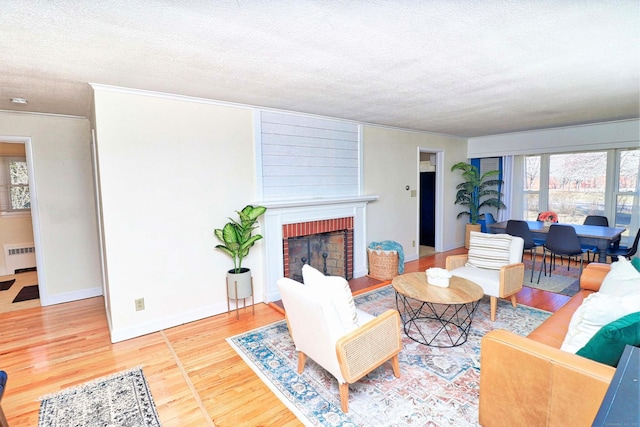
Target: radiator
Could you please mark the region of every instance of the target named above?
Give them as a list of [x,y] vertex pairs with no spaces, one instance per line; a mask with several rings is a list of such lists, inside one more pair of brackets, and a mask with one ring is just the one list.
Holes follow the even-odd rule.
[[5,261],[7,274],[14,274],[15,270],[36,267],[35,248],[33,243],[25,243],[23,244],[9,244],[3,245],[4,249]]

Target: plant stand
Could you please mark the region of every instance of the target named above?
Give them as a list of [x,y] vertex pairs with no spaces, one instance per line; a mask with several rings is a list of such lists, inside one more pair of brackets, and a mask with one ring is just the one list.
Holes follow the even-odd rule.
[[[230,295],[230,290],[229,277],[227,277],[227,298],[228,314],[230,314],[230,301],[232,298],[235,302],[236,308],[236,320],[240,319],[239,318],[239,300],[242,299],[243,301],[243,309],[246,309],[246,297],[238,297],[238,284],[235,279],[231,288],[233,291],[233,295]],[[252,314],[255,315],[254,289],[253,286],[253,279],[251,276],[251,284],[250,282],[251,293],[250,293],[252,304]]]

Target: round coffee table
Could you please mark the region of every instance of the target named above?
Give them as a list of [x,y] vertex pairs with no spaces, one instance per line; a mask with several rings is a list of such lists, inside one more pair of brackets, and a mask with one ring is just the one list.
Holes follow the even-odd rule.
[[396,304],[402,320],[405,334],[414,341],[429,346],[446,348],[458,346],[466,342],[474,313],[484,292],[481,287],[469,280],[455,276],[450,279],[449,287],[440,287],[428,284],[425,271],[396,276],[392,281],[392,285],[396,293]]

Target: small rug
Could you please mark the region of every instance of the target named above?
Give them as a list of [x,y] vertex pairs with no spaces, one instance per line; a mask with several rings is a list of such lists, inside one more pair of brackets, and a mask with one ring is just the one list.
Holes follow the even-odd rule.
[[29,300],[38,299],[39,297],[39,289],[37,284],[35,285],[31,285],[23,287],[18,293],[12,302],[15,303]]
[[540,283],[537,283],[538,275],[540,268],[540,260],[536,260],[535,270],[533,276],[533,280],[531,283],[531,261],[525,258],[523,261],[525,265],[524,286],[569,296],[575,295],[579,290],[579,279],[580,273],[579,264],[576,266],[572,260],[571,267],[567,271],[567,259],[564,260],[564,265],[560,264],[559,258],[556,264],[556,268],[551,272],[551,276],[548,275],[548,261],[547,264],[547,276],[543,271],[540,277]]
[[157,427],[161,426],[146,378],[140,368],[133,369],[95,380],[73,388],[63,390],[55,394],[43,397],[41,402],[38,427],[89,427],[97,426],[114,427],[118,426],[137,427]]
[[10,279],[12,280],[4,281],[0,281],[0,291],[4,291],[10,289],[13,284],[15,283],[16,279]]
[[[399,356],[401,378],[395,378],[389,363],[384,364],[359,381],[349,386],[349,413],[341,412],[337,380],[309,358],[301,375],[297,375],[297,355],[284,320],[228,339],[230,344],[254,371],[305,425],[324,426],[398,426],[402,425],[431,426],[478,426],[478,412],[480,359],[480,340],[491,329],[506,329],[525,336],[546,319],[551,313],[524,306],[515,309],[506,301],[500,300],[495,323],[489,320],[489,298],[483,298],[478,306],[467,342],[459,347],[449,348],[432,348],[417,343],[403,335],[403,348]],[[357,307],[376,316],[390,308],[396,309],[395,293],[390,285],[355,297]]]

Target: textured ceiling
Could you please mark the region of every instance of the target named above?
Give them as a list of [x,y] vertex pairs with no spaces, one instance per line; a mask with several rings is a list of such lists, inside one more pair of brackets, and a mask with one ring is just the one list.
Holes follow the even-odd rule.
[[[232,1],[156,0],[114,1],[68,0],[46,1],[1,0],[0,5],[0,109],[88,116],[92,94],[89,82],[228,101],[461,136],[475,136],[542,128],[634,118],[640,117],[640,1],[539,0],[533,1],[380,1],[240,0]],[[11,96],[28,98],[26,107],[9,103]]]

